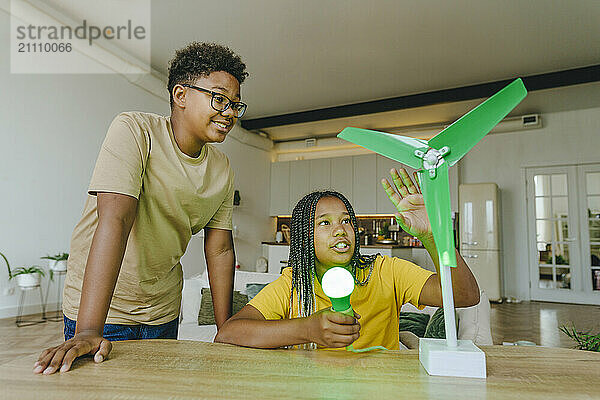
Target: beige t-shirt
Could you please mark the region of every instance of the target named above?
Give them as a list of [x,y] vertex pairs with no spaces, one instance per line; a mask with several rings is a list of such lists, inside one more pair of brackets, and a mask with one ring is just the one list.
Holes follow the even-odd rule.
[[64,291],[63,311],[68,318],[76,320],[79,307],[84,272],[91,243],[98,223],[96,192],[107,192],[124,194],[138,198],[136,218],[131,230],[106,323],[119,324],[142,324],[156,325],[168,322],[178,317],[181,303],[182,275],[180,260],[192,236],[205,227],[232,230],[233,176],[227,157],[213,146],[206,144],[197,158],[190,157],[181,151],[175,142],[170,118],[149,113],[127,112],[117,116],[110,126],[100,151],[92,177],[82,217],[73,232]]

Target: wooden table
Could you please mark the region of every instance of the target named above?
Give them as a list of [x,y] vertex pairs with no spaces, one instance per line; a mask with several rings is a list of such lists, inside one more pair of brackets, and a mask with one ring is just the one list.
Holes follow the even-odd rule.
[[0,366],[0,399],[7,399],[194,399],[198,398],[225,399],[251,398],[256,399],[362,399],[377,400],[403,398],[473,399],[516,398],[533,399],[600,398],[600,354],[559,348],[485,346],[488,380],[429,376],[419,363],[417,350],[378,352],[357,354],[341,351],[263,350],[200,342],[165,340],[116,342],[108,359],[100,364],[94,364],[90,357],[77,360],[70,372],[48,376],[34,375],[31,370],[38,353],[10,361]]

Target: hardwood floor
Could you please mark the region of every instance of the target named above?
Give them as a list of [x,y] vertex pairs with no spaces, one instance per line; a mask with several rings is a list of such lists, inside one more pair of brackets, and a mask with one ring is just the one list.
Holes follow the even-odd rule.
[[[62,322],[54,322],[48,321],[44,323],[34,325],[18,327],[15,324],[15,318],[10,318],[6,319],[0,319],[0,365],[13,359],[36,352],[40,353],[46,348],[57,345],[64,341]],[[27,319],[40,318],[39,314],[34,316],[26,316]]]
[[524,302],[517,303],[491,304],[491,330],[494,344],[502,344],[502,342],[515,342],[519,340],[527,340],[542,346],[572,348],[575,344],[571,339],[559,330],[560,326],[565,325],[569,327],[575,326],[578,331],[591,331],[595,333],[600,332],[600,306],[583,305],[543,302]]
[[[494,344],[502,344],[502,342],[515,342],[519,340],[527,340],[543,346],[554,347],[573,348],[572,340],[559,331],[559,326],[565,324],[569,326],[574,324],[577,330],[591,330],[595,333],[600,331],[600,306],[573,305],[569,304],[536,302],[524,302],[517,304],[491,304],[491,325]],[[0,319],[0,364],[33,352],[39,352],[48,347],[57,345],[63,341],[63,322],[51,322],[18,328],[15,324],[14,318]]]

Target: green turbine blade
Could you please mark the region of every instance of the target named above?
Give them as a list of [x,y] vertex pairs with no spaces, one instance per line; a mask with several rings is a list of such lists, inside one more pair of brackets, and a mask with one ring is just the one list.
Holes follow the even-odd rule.
[[351,127],[347,127],[342,132],[337,135],[338,137],[361,146],[382,155],[416,169],[422,168],[422,160],[415,156],[415,150],[426,151],[429,147],[426,141],[414,138],[376,131]]
[[427,170],[420,170],[418,174],[426,208],[437,250],[440,265],[439,269],[446,334],[446,346],[453,348],[457,347],[456,323],[454,312],[454,304],[451,275],[452,268],[457,266],[451,219],[450,195],[449,186],[448,163],[444,162],[436,168],[436,174],[433,179]]
[[427,170],[422,170],[418,172],[421,187],[427,213],[431,226],[439,257],[440,265],[456,267],[456,258],[451,217],[450,195],[448,169],[448,164],[444,162],[437,168],[435,178],[432,178]]
[[511,111],[523,100],[527,92],[520,77],[508,85],[478,106],[466,114],[427,142],[430,146],[438,150],[445,146],[450,147],[450,152],[445,158],[451,167],[458,161],[490,131]]

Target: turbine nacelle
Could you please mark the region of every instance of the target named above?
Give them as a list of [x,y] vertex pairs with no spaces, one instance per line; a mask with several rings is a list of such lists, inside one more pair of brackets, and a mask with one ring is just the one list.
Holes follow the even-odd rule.
[[430,147],[427,151],[415,150],[414,155],[418,158],[422,159],[423,163],[423,168],[429,172],[429,175],[432,179],[436,177],[437,169],[444,161],[443,157],[449,153],[450,149],[447,145],[438,150]]

